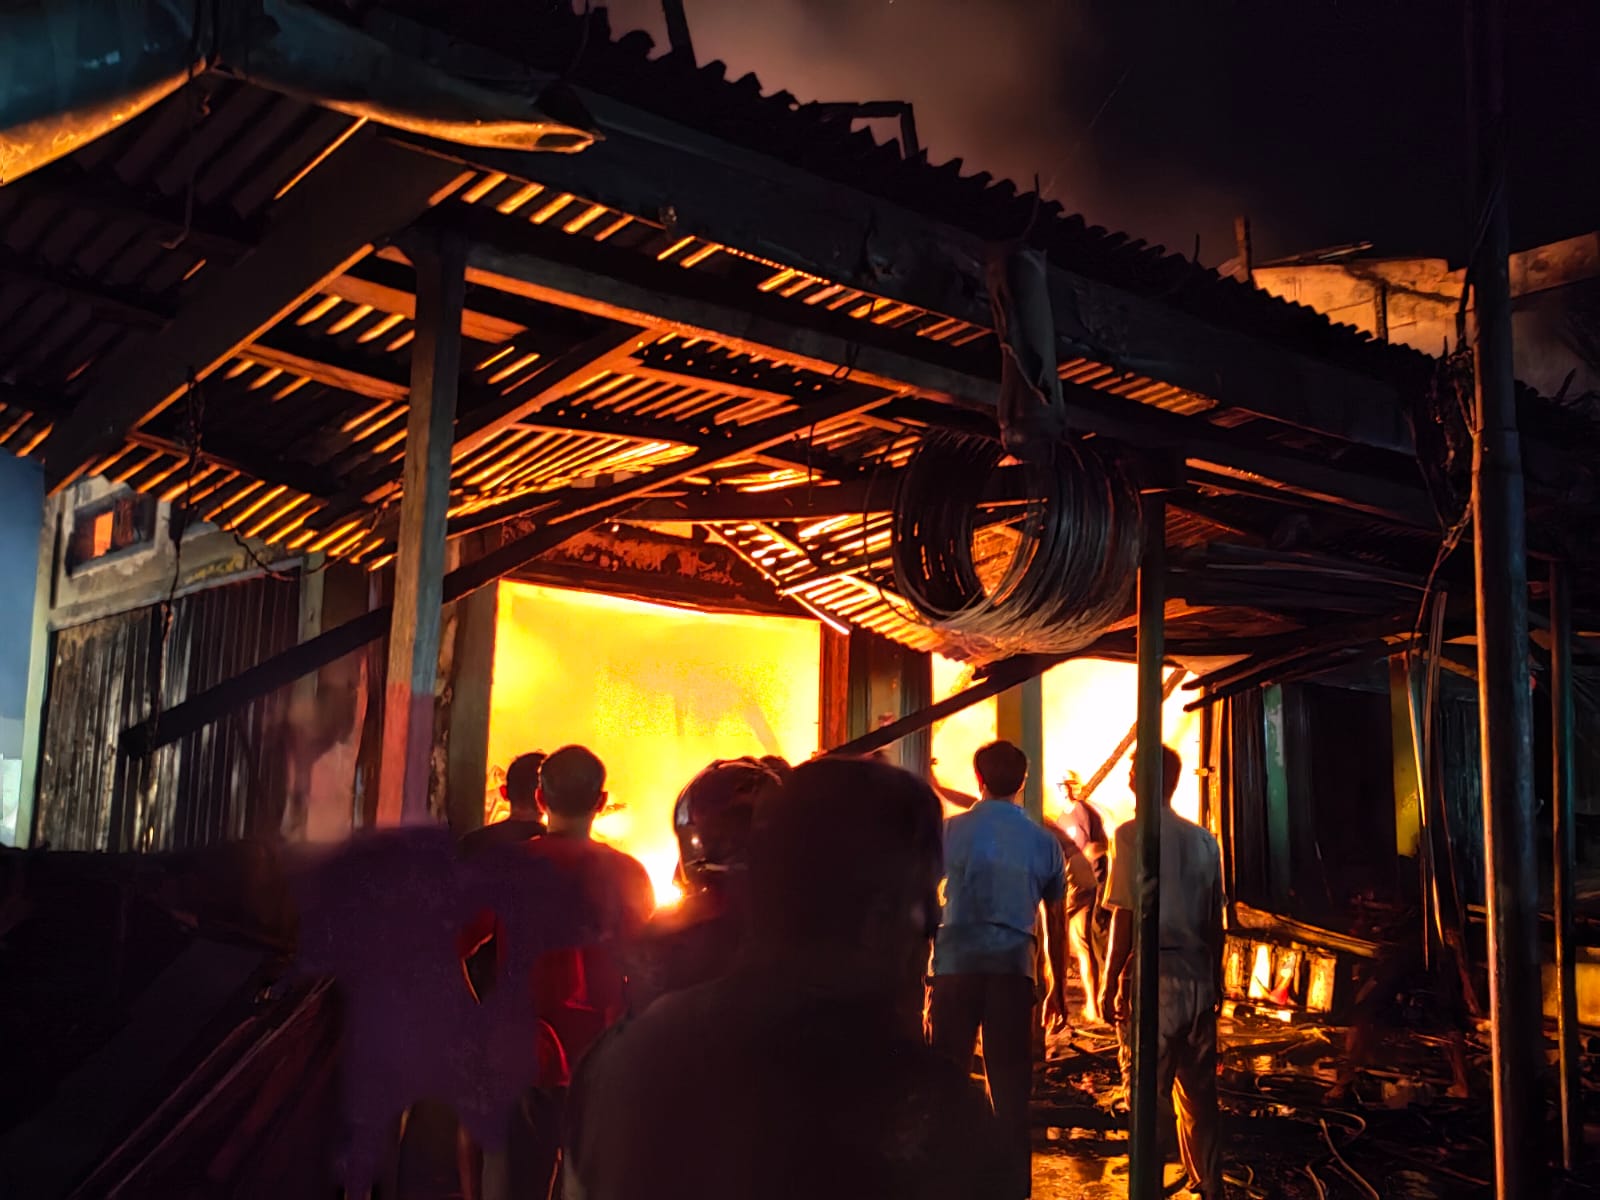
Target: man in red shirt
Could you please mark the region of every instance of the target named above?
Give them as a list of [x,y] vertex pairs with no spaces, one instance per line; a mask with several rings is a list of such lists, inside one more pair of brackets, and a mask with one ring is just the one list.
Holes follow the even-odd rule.
[[594,1041],[625,1012],[624,946],[639,934],[654,910],[653,891],[646,869],[633,857],[592,839],[592,823],[606,803],[605,766],[590,750],[574,744],[551,753],[541,765],[537,798],[549,833],[526,843],[527,854],[550,862],[577,887],[600,934],[586,946],[544,953],[533,967],[532,992],[539,1024],[541,1081],[524,1102],[525,1126],[517,1130],[507,1157],[485,1155],[484,1196],[544,1197],[549,1193],[557,1165],[562,1105],[572,1072]]

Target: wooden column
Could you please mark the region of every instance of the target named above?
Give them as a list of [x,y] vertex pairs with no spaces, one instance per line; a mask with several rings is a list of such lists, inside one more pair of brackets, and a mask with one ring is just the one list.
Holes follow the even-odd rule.
[[[499,588],[493,585],[476,591],[455,605],[457,616],[449,685],[450,702],[447,765],[446,809],[451,830],[459,834],[483,825],[489,763],[489,733]],[[468,536],[486,547],[499,531],[491,530],[485,534]],[[467,546],[463,552],[469,554],[481,547]]]
[[1042,702],[1042,676],[1037,675],[998,696],[996,726],[997,736],[1018,746],[1027,755],[1029,770],[1023,794],[1023,808],[1035,821],[1042,821],[1045,790],[1044,746]]
[[819,748],[831,750],[846,744],[852,739],[849,712],[849,660],[851,636],[823,625],[821,629],[819,673]]
[[445,556],[446,526],[454,425],[461,357],[461,320],[465,287],[465,243],[447,234],[416,253],[417,309],[399,535],[383,720],[383,765],[379,784],[378,823],[385,825],[426,819]]
[[1473,289],[1477,334],[1474,348],[1476,401],[1472,499],[1477,596],[1477,631],[1488,940],[1495,1117],[1496,1195],[1503,1200],[1546,1193],[1542,1129],[1544,1052],[1538,957],[1538,881],[1534,850],[1533,739],[1529,657],[1525,498],[1513,362],[1507,191],[1509,123],[1504,88],[1509,0],[1472,0],[1467,12],[1477,154],[1473,211],[1480,215],[1467,273]]
[[[898,715],[902,717],[925,709],[933,702],[932,655],[926,652],[902,648],[901,661],[900,709]],[[929,778],[932,770],[931,726],[905,736],[899,744],[899,765],[921,778]]]
[[1560,1111],[1564,1169],[1576,1172],[1583,1159],[1583,1098],[1580,1069],[1580,1035],[1576,984],[1575,881],[1576,872],[1575,781],[1576,720],[1572,668],[1573,628],[1571,580],[1566,563],[1554,563],[1550,568],[1551,644],[1553,882],[1557,984],[1558,1048]]
[[1144,550],[1138,577],[1136,792],[1136,840],[1137,877],[1134,957],[1136,972],[1132,1002],[1133,1076],[1131,1082],[1129,1200],[1157,1200],[1162,1194],[1163,1176],[1157,1126],[1157,1076],[1160,878],[1160,838],[1163,776],[1162,741],[1165,568],[1165,502],[1160,495],[1146,495],[1144,503]]

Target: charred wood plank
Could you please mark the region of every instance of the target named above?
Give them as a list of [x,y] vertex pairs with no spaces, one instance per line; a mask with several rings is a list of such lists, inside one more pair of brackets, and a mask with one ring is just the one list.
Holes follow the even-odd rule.
[[53,1098],[34,1118],[10,1130],[0,1142],[0,1168],[17,1196],[63,1196],[97,1165],[121,1135],[194,1044],[197,1033],[243,995],[272,958],[261,949],[199,939],[191,943],[133,1002],[126,1026],[59,1085]]
[[383,765],[379,778],[378,823],[391,825],[426,818],[441,626],[452,443],[460,378],[461,318],[465,285],[465,245],[447,235],[418,258],[417,334],[412,360],[402,500],[390,631],[382,737]]
[[118,287],[98,281],[70,268],[44,262],[4,247],[0,247],[0,279],[28,284],[68,298],[87,307],[97,315],[128,326],[147,329],[159,329],[174,317],[176,309],[170,300],[131,289]]

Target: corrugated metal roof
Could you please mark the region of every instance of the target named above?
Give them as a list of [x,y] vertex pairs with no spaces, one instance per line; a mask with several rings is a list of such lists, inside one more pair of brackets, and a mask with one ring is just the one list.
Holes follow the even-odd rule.
[[893,140],[882,141],[824,106],[801,104],[789,91],[768,91],[753,73],[730,79],[722,62],[697,65],[678,52],[656,54],[651,36],[639,30],[614,35],[606,8],[579,15],[568,5],[508,5],[467,1],[444,8],[417,0],[403,0],[385,6],[537,67],[556,72],[573,84],[626,102],[986,238],[1008,241],[1029,229],[1058,263],[1086,276],[1168,304],[1212,322],[1250,332],[1365,373],[1388,377],[1427,371],[1430,359],[1414,350],[1376,340],[1349,325],[1335,325],[1311,308],[1288,302],[1127,235],[1091,225],[1051,201],[982,172],[968,174],[961,158],[935,165],[923,154],[907,159]]
[[[353,119],[220,78],[202,77],[136,122],[0,192],[0,447],[25,456],[39,448],[55,419],[83,390],[94,362],[125,339],[147,337],[170,321],[196,279],[227,268],[253,247],[278,200],[330,155],[357,126]],[[192,505],[203,519],[288,548],[381,564],[392,550],[387,515],[399,497],[415,304],[413,272],[401,251],[389,247],[328,283],[93,469],[138,489]],[[697,69],[675,54],[654,58],[642,34],[612,39],[601,10],[586,35],[575,16],[495,7],[495,26],[472,23],[484,6],[426,7],[428,19],[498,47],[525,46],[536,65],[556,65],[575,82],[988,238],[1035,225],[1056,261],[1076,272],[1369,374],[1408,377],[1429,369],[1427,358],[1330,325],[1318,315],[1118,235],[1108,234],[987,176],[962,176],[960,162],[932,166],[746,78],[729,82],[717,63]],[[696,443],[788,413],[838,379],[656,324],[551,388],[540,385],[543,369],[605,332],[607,322],[558,303],[470,285],[464,331],[462,421],[532,389],[538,408],[458,443],[452,478],[451,516],[464,522],[506,502],[643,473],[689,456]],[[474,170],[434,218],[582,243],[658,270],[672,267],[778,311],[817,311],[941,346],[938,353],[994,368],[989,330],[675,231],[660,214],[624,213],[527,179]],[[820,612],[923,646],[937,642],[887,586],[877,516],[865,513],[858,523],[784,529],[718,525],[715,530],[783,590]],[[924,427],[917,421],[870,413],[823,420],[783,445],[708,470],[691,482],[759,492],[895,468],[907,462]],[[1183,414],[1214,408],[1212,399],[1082,359],[1061,363],[1062,378]],[[1185,546],[1206,540],[1207,522],[1191,514],[1173,532]]]

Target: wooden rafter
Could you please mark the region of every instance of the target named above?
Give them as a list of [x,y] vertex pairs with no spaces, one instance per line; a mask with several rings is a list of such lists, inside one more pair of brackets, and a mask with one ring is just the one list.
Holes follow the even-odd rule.
[[[651,492],[671,486],[720,462],[717,451],[707,451],[644,475],[607,486],[571,490],[563,496],[544,496],[478,524],[478,528],[540,508],[538,527],[444,576],[442,602],[450,603],[508,575],[574,535],[621,514]],[[177,705],[159,716],[127,728],[121,739],[125,751],[147,754],[182,737],[386,634],[393,610],[385,607],[370,612],[277,655]],[[726,449],[732,457],[787,439],[813,421],[873,408],[889,398],[878,390],[847,384],[803,410],[744,429],[737,445]]]
[[[201,462],[275,485],[280,485],[314,498],[324,500],[338,494],[341,489],[338,479],[320,467],[279,457],[239,443],[225,432],[214,434],[207,430],[202,437],[199,456]],[[61,418],[64,406],[53,397],[0,382],[0,403],[8,409],[17,409],[37,414],[53,421]],[[131,432],[127,439],[131,444],[163,452],[181,459],[188,459],[192,448],[176,439],[140,429]]]
[[[469,251],[469,278],[546,303],[567,304],[604,319],[665,325],[686,336],[712,339],[736,350],[783,359],[823,374],[842,371],[871,384],[899,383],[935,397],[992,410],[996,386],[972,357],[897,334],[891,330],[801,307],[799,311],[756,293],[731,294],[719,281],[641,261],[628,253],[533,227],[484,220],[479,213],[456,211],[450,217],[464,219],[477,235]],[[1307,454],[1280,447],[1248,430],[1229,430],[1091,388],[1070,385],[1069,422],[1080,431],[1179,450],[1197,466],[1225,469],[1268,481],[1292,495],[1373,514],[1403,524],[1430,528],[1437,522],[1421,486],[1354,474]]]
[[[986,327],[990,322],[984,276],[987,248],[980,238],[961,229],[602,95],[585,93],[582,101],[605,136],[582,155],[558,158],[508,151],[469,151],[472,162],[628,213],[673,212],[676,231],[750,252],[846,286]],[[1228,405],[1370,446],[1407,452],[1412,444],[1394,385],[1190,315],[1161,300],[1148,299],[1052,264],[1048,281],[1063,340],[1073,352],[1213,397]],[[511,60],[412,25],[411,35],[436,43],[437,54],[461,60],[462,71],[512,70]],[[460,148],[431,144],[437,151],[464,154]]]
[[74,479],[90,462],[114,449],[134,429],[176,401],[190,381],[205,378],[329,279],[367,253],[372,242],[415,220],[461,174],[449,163],[420,158],[373,135],[352,138],[283,200],[259,246],[230,269],[206,273],[170,324],[152,337],[126,340],[98,363],[89,389],[43,445],[47,486],[54,491]]
[[[671,486],[705,471],[768,450],[794,438],[817,423],[871,410],[890,397],[881,389],[862,384],[840,384],[829,396],[816,398],[780,417],[736,428],[730,434],[665,467],[649,472],[645,477],[656,481],[649,491]],[[452,522],[451,532],[456,535],[499,523],[548,505],[552,497],[541,492],[473,512]],[[618,488],[640,496],[646,493],[631,491],[638,480],[633,480],[588,490],[600,496]]]

